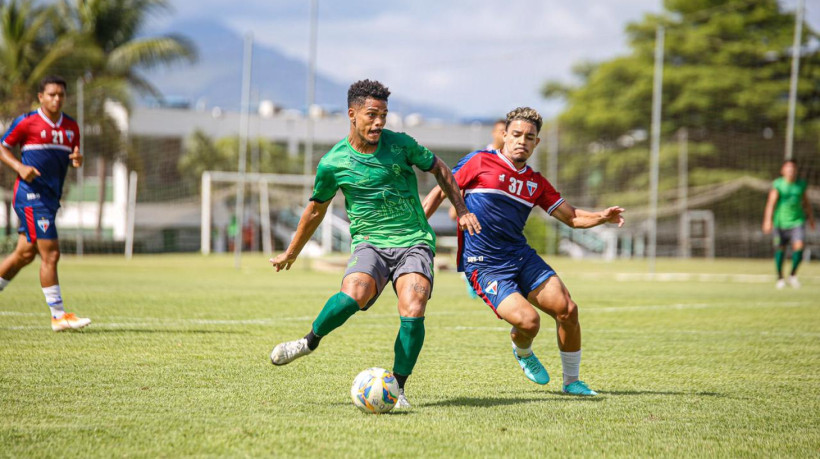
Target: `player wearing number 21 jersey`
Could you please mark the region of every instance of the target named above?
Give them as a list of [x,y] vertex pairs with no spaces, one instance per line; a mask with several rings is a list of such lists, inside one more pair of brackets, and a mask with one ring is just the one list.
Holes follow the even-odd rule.
[[[472,235],[459,235],[459,270],[464,271],[476,292],[493,310],[498,317],[513,325],[511,333],[513,354],[527,378],[539,384],[548,384],[549,374],[532,351],[532,343],[540,328],[539,310],[548,314],[556,320],[558,341],[563,369],[563,392],[575,395],[597,395],[579,377],[581,353],[581,336],[577,306],[572,300],[567,289],[550,266],[528,245],[522,230],[534,206],[540,206],[552,216],[573,228],[587,228],[607,223],[623,224],[622,208],[616,206],[597,212],[590,212],[570,206],[545,178],[525,164],[538,143],[542,119],[535,109],[520,107],[507,114],[503,149],[477,151],[469,154],[459,162],[454,171],[454,176],[465,197],[466,206],[481,222],[482,232]],[[423,201],[424,212],[429,218],[443,199],[442,192],[434,188]]]
[[[0,292],[4,289],[20,270],[30,263],[38,254],[41,258],[40,279],[41,286],[52,315],[52,330],[57,331],[79,329],[89,325],[90,319],[77,317],[72,313],[65,313],[57,271],[60,251],[55,219],[59,208],[63,185],[69,165],[80,167],[84,158],[79,151],[80,130],[76,122],[61,111],[66,95],[66,83],[61,77],[51,76],[40,81],[38,96],[40,106],[37,110],[17,118],[0,140],[0,161],[16,173],[17,177],[14,187],[13,206],[20,222],[18,241],[15,250],[0,263]],[[22,157],[18,160],[11,151],[12,147],[20,147]]]

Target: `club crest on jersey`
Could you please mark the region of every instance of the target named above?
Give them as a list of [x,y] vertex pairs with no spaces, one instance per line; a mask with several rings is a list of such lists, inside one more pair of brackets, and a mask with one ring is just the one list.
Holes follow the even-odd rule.
[[66,138],[68,139],[69,143],[72,143],[73,141],[74,134],[73,130],[65,130]]
[[45,233],[48,229],[50,225],[50,220],[44,217],[41,217],[37,222],[38,227]]
[[535,192],[537,190],[537,186],[538,186],[536,182],[528,181],[526,183],[527,185],[527,189],[529,193],[531,197]]
[[496,295],[497,293],[497,281],[493,281],[489,283],[485,289],[486,293],[493,294],[491,295]]

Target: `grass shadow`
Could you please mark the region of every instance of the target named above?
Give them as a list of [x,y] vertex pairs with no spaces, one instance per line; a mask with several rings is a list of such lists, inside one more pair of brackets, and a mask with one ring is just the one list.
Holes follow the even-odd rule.
[[476,407],[485,407],[506,406],[531,403],[544,401],[546,399],[518,397],[457,397],[430,403],[422,403],[418,405],[421,407],[449,407],[453,406]]
[[689,392],[667,391],[653,391],[631,390],[629,391],[598,391],[599,394],[604,395],[618,396],[645,395],[683,396],[719,397],[722,398],[727,396],[726,394],[714,392]]

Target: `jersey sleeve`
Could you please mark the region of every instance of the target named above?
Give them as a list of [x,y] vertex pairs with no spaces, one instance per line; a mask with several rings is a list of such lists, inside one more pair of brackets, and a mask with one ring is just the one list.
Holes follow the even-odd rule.
[[317,167],[317,171],[315,179],[313,192],[310,200],[322,203],[329,201],[334,197],[339,188],[338,183],[331,167],[324,163],[324,161],[320,161]]
[[452,170],[452,173],[455,174],[474,156],[483,150],[476,150],[466,155],[459,160],[456,165]]
[[426,172],[431,170],[435,162],[435,155],[427,148],[419,144],[416,140],[409,136],[406,136],[408,140],[407,157],[407,162]]
[[9,148],[13,146],[22,144],[25,140],[25,129],[21,126],[23,121],[26,117],[25,115],[17,117],[3,136],[1,141],[4,146]]
[[546,211],[550,216],[564,201],[560,194],[546,179],[539,175],[538,177],[541,184],[539,187],[542,188],[542,192],[538,197],[536,203]]
[[473,152],[461,159],[453,170],[453,174],[460,189],[464,190],[473,186],[481,169],[481,158]]
[[[80,136],[81,136],[79,127],[80,126],[75,124],[74,126],[75,130],[73,137],[71,146],[72,152],[75,147],[79,148],[80,144]],[[83,151],[79,153],[83,154]]]

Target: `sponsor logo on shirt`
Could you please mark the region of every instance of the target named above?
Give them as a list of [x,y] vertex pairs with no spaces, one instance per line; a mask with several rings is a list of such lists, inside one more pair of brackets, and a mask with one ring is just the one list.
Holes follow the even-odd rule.
[[492,281],[486,286],[485,291],[485,292],[490,294],[495,295],[497,294],[497,281]]
[[44,232],[46,232],[50,225],[50,220],[44,217],[41,217],[37,222],[38,227]]
[[469,263],[478,262],[482,262],[484,261],[484,257],[482,256],[470,256],[466,259]]
[[40,136],[41,134],[41,138],[45,139],[47,134],[45,130],[42,130]]
[[65,131],[66,135],[67,138],[70,144],[71,143],[73,142],[74,133],[73,130],[67,130]]
[[40,199],[40,194],[38,193],[27,193],[26,195],[26,199],[29,201],[36,201]]

